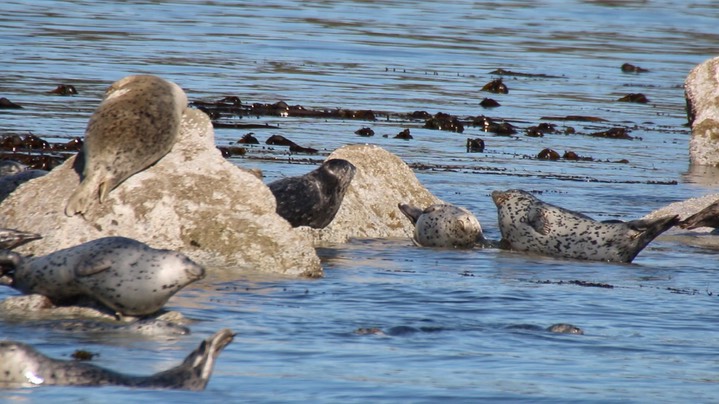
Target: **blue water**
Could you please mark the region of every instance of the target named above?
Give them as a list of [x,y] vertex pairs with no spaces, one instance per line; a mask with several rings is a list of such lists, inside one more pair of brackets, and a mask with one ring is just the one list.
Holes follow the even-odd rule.
[[[284,148],[255,147],[233,161],[242,166],[262,169],[267,180],[304,173],[340,145],[363,142],[381,145],[409,162],[432,166],[415,170],[420,181],[440,198],[473,210],[490,238],[499,238],[491,190],[513,188],[540,191],[542,199],[601,218],[634,219],[668,203],[717,191],[712,175],[690,171],[683,81],[691,67],[717,54],[719,11],[711,1],[460,1],[450,5],[424,1],[349,1],[277,2],[105,1],[65,1],[5,2],[0,13],[0,50],[3,56],[0,95],[26,107],[22,110],[0,110],[0,134],[33,134],[53,140],[82,136],[87,121],[108,84],[128,74],[153,73],[178,82],[192,100],[213,100],[233,94],[248,102],[300,104],[312,108],[344,108],[406,113],[418,110],[507,119],[523,129],[548,116],[585,115],[609,120],[603,123],[545,121],[576,128],[578,135],[551,134],[541,138],[495,136],[469,126],[463,134],[422,129],[422,123],[380,119],[376,122],[273,117],[243,118],[243,122],[277,124],[281,129],[252,130],[261,141],[276,133],[322,152],[317,156],[289,155]],[[408,240],[362,240],[319,248],[326,276],[320,280],[286,279],[252,273],[237,279],[217,269],[207,279],[180,292],[168,305],[193,320],[191,336],[164,339],[105,335],[80,335],[15,323],[0,323],[0,338],[27,341],[51,356],[63,358],[80,348],[99,353],[96,364],[127,373],[148,374],[176,365],[201,339],[226,326],[239,333],[219,359],[207,390],[201,393],[103,388],[53,388],[0,391],[0,401],[106,402],[131,401],[368,402],[506,401],[713,402],[719,397],[716,252],[664,238],[654,242],[630,265],[560,260],[493,250],[451,251],[415,248]],[[556,77],[505,77],[509,95],[479,92],[496,68]],[[540,161],[533,157],[545,147],[592,157],[594,161]],[[583,135],[617,126],[629,127],[634,140],[598,139]],[[585,335],[550,334],[540,329],[562,321],[584,328]],[[228,145],[239,139],[247,130],[217,129],[217,144]],[[46,94],[60,83],[73,84],[81,94],[69,98]],[[484,153],[465,153],[467,137],[482,137],[488,145]],[[620,96],[641,91],[651,100],[647,105],[615,102]],[[625,61],[650,70],[647,74],[626,74],[619,69]],[[488,111],[478,106],[483,97],[495,98],[503,106]],[[358,138],[353,132],[363,126],[374,128],[374,138]],[[380,327],[386,335],[358,335],[356,329]],[[408,127],[415,139],[406,142],[391,137]],[[611,284],[613,288],[585,287],[569,281]],[[16,294],[3,288],[0,297]]]

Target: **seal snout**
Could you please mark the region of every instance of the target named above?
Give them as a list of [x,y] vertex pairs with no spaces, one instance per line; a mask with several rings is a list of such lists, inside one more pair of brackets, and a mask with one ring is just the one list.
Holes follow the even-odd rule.
[[509,197],[506,192],[498,191],[494,191],[491,193],[491,197],[496,206],[498,207],[504,204]]

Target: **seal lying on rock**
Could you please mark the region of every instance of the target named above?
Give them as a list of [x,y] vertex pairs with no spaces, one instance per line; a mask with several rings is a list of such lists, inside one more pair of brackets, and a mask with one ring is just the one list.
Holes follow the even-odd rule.
[[69,199],[65,209],[65,215],[72,216],[77,213],[84,213],[96,199],[103,203],[110,191],[129,177],[155,163],[172,149],[180,129],[181,118],[188,102],[184,91],[174,83],[151,75],[137,75],[126,77],[112,84],[106,92],[104,100],[90,118],[85,134],[82,155],[84,159],[83,180]]
[[36,258],[15,257],[14,273],[10,273],[13,287],[26,294],[35,293],[45,295],[57,303],[80,297],[87,297],[97,301],[123,315],[146,315],[156,312],[178,291],[187,285],[204,277],[205,269],[184,255],[175,251],[154,249],[139,241],[122,237],[105,237]]
[[680,228],[693,229],[701,227],[710,227],[715,229],[719,228],[719,200],[711,204],[694,215],[690,216],[679,223]]
[[277,213],[288,221],[293,227],[304,226],[315,228],[324,228],[333,220],[341,204],[345,194],[355,174],[356,168],[349,161],[341,159],[326,160],[318,169],[302,176],[284,178],[273,182],[268,185],[277,200]]
[[641,250],[659,235],[678,223],[678,215],[667,216],[652,220],[614,221],[600,222],[580,213],[558,207],[542,201],[527,192],[520,190],[492,191],[492,198],[498,209],[498,220],[502,238],[501,244],[502,248],[535,253],[556,257],[623,262],[630,263]]
[[466,209],[449,204],[434,204],[423,210],[415,206],[407,204],[397,204],[400,210],[415,226],[413,240],[417,245],[427,247],[464,248],[471,248],[478,244],[487,245],[479,222],[473,214]]
[[122,374],[87,363],[54,359],[45,356],[26,344],[12,341],[0,341],[0,387],[12,388],[45,385],[88,386],[118,385],[131,387],[184,389],[197,391],[204,390],[210,378],[217,356],[234,339],[234,333],[228,329],[223,329],[204,341],[179,365],[168,370],[149,376],[138,376]]
[[0,250],[11,250],[17,247],[25,244],[31,241],[37,240],[43,238],[38,234],[12,229],[0,228]]

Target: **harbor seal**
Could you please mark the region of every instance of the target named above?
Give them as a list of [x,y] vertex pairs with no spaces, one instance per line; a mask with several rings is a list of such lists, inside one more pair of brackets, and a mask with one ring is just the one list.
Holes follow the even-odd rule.
[[629,263],[656,237],[678,223],[678,215],[667,216],[651,220],[636,220],[625,222],[612,220],[603,222],[597,221],[583,214],[545,203],[527,192],[520,190],[492,191],[492,198],[498,209],[498,222],[502,237],[500,244],[503,248],[527,252],[531,252],[554,257],[621,262]]
[[719,228],[719,200],[717,200],[700,211],[680,222],[679,226],[686,229],[693,229],[701,227],[710,227],[715,229]]
[[107,89],[104,99],[91,117],[85,132],[85,138],[81,154],[84,161],[82,180],[69,199],[65,208],[65,215],[70,216],[85,212],[92,203],[97,200],[102,203],[106,200],[109,192],[129,177],[155,163],[172,149],[179,132],[182,115],[187,106],[187,98],[183,90],[175,83],[150,75],[136,75],[126,77],[114,83]]
[[204,390],[212,373],[215,361],[221,352],[233,339],[235,334],[230,329],[223,329],[201,342],[198,348],[191,352],[181,364],[165,371],[149,376],[127,375],[102,368],[93,364],[69,360],[54,359],[42,354],[27,344],[13,341],[0,341],[0,387],[11,388],[55,385],[70,386],[96,386],[115,385],[144,388],[182,389],[197,391]]
[[471,248],[477,245],[484,246],[488,243],[484,236],[479,222],[473,214],[464,208],[449,204],[434,204],[423,210],[415,206],[407,204],[398,204],[399,209],[412,223],[415,227],[412,240],[419,246],[430,247],[459,248]]
[[301,176],[284,178],[273,182],[268,185],[277,200],[277,214],[287,220],[293,227],[304,226],[320,229],[326,227],[334,218],[339,209],[345,194],[356,172],[355,166],[345,159],[332,159],[324,162],[319,168]]
[[155,249],[141,242],[123,237],[105,237],[36,258],[20,257],[14,270],[9,274],[12,278],[12,287],[26,294],[35,293],[46,296],[56,303],[67,302],[77,298],[86,297],[96,301],[122,315],[140,316],[157,312],[177,292],[187,285],[204,277],[205,269],[184,255],[175,251]]

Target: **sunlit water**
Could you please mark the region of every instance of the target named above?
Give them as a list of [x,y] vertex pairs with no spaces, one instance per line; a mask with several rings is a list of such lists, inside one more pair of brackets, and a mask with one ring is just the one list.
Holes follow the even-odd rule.
[[[258,146],[234,163],[263,169],[267,180],[305,173],[340,145],[363,142],[381,145],[409,162],[435,168],[417,168],[418,179],[441,199],[467,207],[477,215],[490,238],[499,238],[491,190],[521,188],[540,192],[543,199],[601,218],[634,219],[668,203],[717,191],[711,176],[688,173],[688,133],[682,83],[690,69],[718,52],[719,11],[711,1],[606,1],[416,2],[328,1],[303,3],[280,0],[246,5],[220,1],[73,1],[4,2],[0,12],[0,49],[3,55],[0,95],[26,108],[0,111],[0,134],[31,132],[48,140],[82,136],[87,121],[108,84],[128,74],[153,73],[178,82],[192,100],[215,100],[233,94],[248,102],[300,104],[310,108],[369,109],[397,114],[421,110],[507,119],[521,129],[544,121],[575,128],[579,134],[499,137],[469,126],[463,134],[423,129],[421,122],[332,120],[297,118],[243,118],[243,122],[277,125],[282,129],[252,130],[261,141],[276,133],[322,152],[318,155],[289,155],[283,147]],[[201,401],[316,401],[331,402],[476,400],[710,402],[719,397],[717,313],[716,252],[665,239],[656,240],[630,265],[559,260],[493,250],[451,251],[418,248],[405,240],[360,240],[319,249],[326,273],[322,280],[281,279],[249,275],[239,279],[216,273],[172,298],[168,306],[195,320],[190,336],[171,339],[131,338],[125,335],[80,335],[23,324],[0,323],[0,337],[28,342],[51,356],[65,358],[78,348],[101,353],[94,363],[120,371],[147,375],[176,364],[204,338],[220,328],[231,327],[239,335],[221,356],[205,393],[99,388],[56,388],[2,391],[0,398],[34,402]],[[496,68],[555,77],[505,77],[509,95],[479,92]],[[540,161],[534,157],[545,147],[592,157],[594,161]],[[617,126],[628,127],[634,140],[597,139],[585,135]],[[585,335],[550,334],[541,329],[559,321],[583,327]],[[217,129],[218,145],[236,142],[247,130]],[[59,83],[74,84],[81,94],[69,98],[47,94]],[[466,138],[483,137],[487,147],[484,153],[465,153]],[[581,114],[608,120],[594,123],[539,119]],[[649,97],[649,104],[616,103],[622,95],[640,92]],[[619,69],[625,61],[650,70],[647,74],[626,74]],[[478,105],[484,96],[496,99],[503,106],[487,111]],[[362,139],[353,133],[364,125],[374,129],[376,136]],[[387,335],[357,335],[356,329],[378,327]],[[408,127],[415,139],[405,142],[391,137]],[[613,285],[609,288],[578,286],[573,280]],[[0,297],[16,294],[5,288]]]

